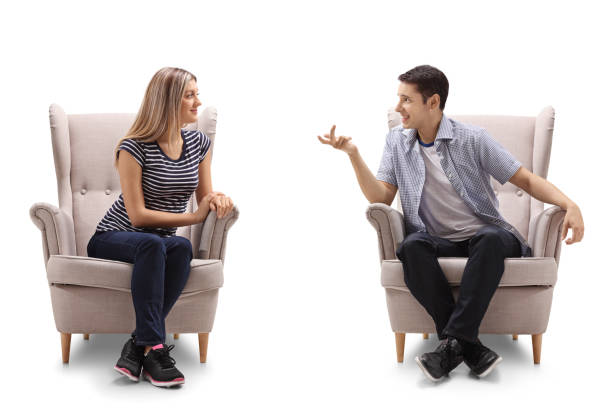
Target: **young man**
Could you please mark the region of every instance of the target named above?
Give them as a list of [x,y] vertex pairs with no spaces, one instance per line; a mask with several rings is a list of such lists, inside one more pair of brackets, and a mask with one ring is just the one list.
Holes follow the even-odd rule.
[[[407,234],[396,253],[403,265],[405,282],[412,294],[433,318],[441,344],[433,351],[415,359],[428,378],[437,382],[464,361],[477,376],[485,377],[502,358],[478,341],[478,329],[504,271],[504,258],[531,256],[531,250],[520,233],[501,216],[490,182],[490,175],[502,184],[509,181],[540,201],[556,205],[567,211],[563,224],[563,240],[567,236],[568,228],[572,228],[572,237],[566,240],[567,245],[581,241],[585,229],[579,207],[552,184],[527,170],[483,129],[463,124],[443,115],[449,85],[445,74],[433,67],[425,65],[416,67],[399,76],[399,101],[395,109],[402,117],[402,124],[389,132],[376,178],[366,165],[349,136],[335,136],[335,124],[319,141],[348,153],[362,191],[371,204],[377,202],[390,205],[399,189]],[[459,297],[455,303],[449,286],[436,257],[468,257],[460,287]]]

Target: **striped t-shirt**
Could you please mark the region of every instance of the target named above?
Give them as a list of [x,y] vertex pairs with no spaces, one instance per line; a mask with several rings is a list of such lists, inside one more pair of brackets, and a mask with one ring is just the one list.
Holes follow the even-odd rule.
[[[205,157],[211,145],[210,139],[199,130],[181,130],[183,145],[181,155],[177,160],[173,160],[164,153],[156,142],[140,142],[133,139],[125,139],[119,146],[118,155],[120,150],[124,150],[131,154],[142,168],[142,188],[146,209],[176,213],[184,213],[189,199],[198,185],[198,172],[199,164]],[[122,193],[112,205],[96,228],[97,232],[118,230],[155,233],[166,238],[175,235],[177,227],[139,228],[133,226],[127,214]]]

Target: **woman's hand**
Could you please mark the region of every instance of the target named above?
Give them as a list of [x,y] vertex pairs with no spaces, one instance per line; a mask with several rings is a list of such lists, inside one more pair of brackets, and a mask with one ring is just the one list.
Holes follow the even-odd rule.
[[233,208],[233,203],[231,198],[220,192],[215,192],[216,196],[213,199],[209,205],[211,210],[217,210],[217,218],[222,218],[229,214]]
[[211,208],[211,204],[215,198],[219,194],[215,192],[211,192],[206,195],[198,204],[198,208],[194,214],[196,214],[196,218],[198,223],[203,222],[208,214],[208,213]]

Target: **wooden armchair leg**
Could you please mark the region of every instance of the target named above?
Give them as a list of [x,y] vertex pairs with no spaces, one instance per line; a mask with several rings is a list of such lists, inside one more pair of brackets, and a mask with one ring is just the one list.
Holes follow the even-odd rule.
[[71,340],[71,333],[60,333],[61,337],[62,355],[62,362],[66,364],[69,363],[70,348]]
[[83,339],[85,340],[89,340],[89,335],[90,337],[89,333],[84,333],[83,335]]
[[513,334],[512,337],[514,341],[518,340],[518,334]]
[[205,363],[207,358],[207,354],[208,340],[209,333],[198,333],[199,346],[200,356],[200,361],[201,363]]
[[175,340],[179,339],[179,333],[174,333],[174,338]]
[[429,337],[429,333],[423,333],[423,339],[427,340]]
[[397,362],[399,363],[403,362],[404,357],[405,337],[405,333],[395,333],[396,346]]
[[542,342],[542,338],[543,334],[533,334],[532,337],[532,342],[533,354],[534,364],[540,364],[541,350]]

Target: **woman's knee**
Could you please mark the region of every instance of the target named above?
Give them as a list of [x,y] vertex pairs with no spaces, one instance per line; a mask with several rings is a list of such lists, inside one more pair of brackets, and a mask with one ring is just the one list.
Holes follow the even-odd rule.
[[191,242],[186,238],[181,236],[174,236],[176,237],[172,237],[174,248],[176,251],[187,256],[187,255],[191,256],[193,251]]
[[139,252],[144,252],[158,254],[158,253],[165,254],[165,246],[162,238],[156,234],[150,233],[146,233],[143,237],[138,245]]

